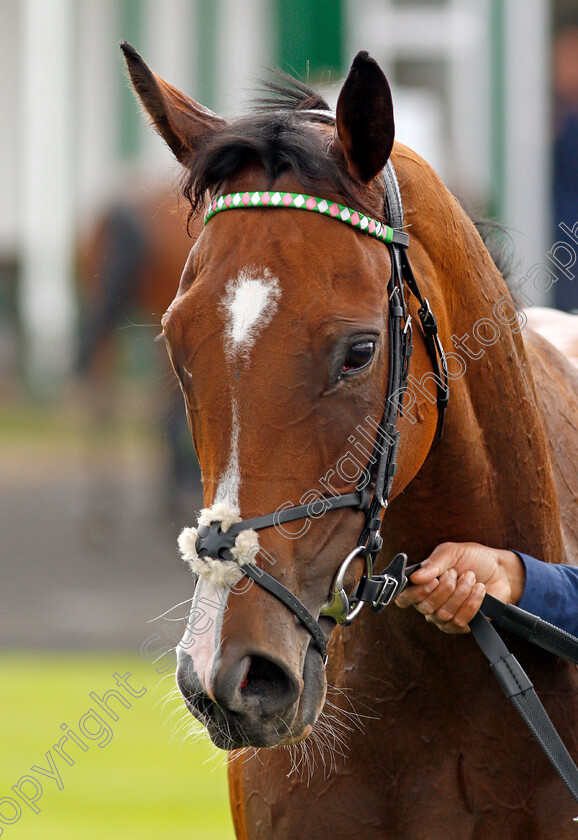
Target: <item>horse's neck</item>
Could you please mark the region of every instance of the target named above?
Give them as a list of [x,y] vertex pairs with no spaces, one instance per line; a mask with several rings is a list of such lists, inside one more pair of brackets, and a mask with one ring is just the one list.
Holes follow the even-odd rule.
[[505,364],[486,365],[484,386],[473,391],[466,377],[452,384],[451,400],[455,409],[448,413],[443,439],[434,443],[428,457],[418,474],[387,512],[388,532],[395,534],[396,550],[414,550],[411,562],[420,560],[439,543],[445,541],[474,541],[495,547],[518,549],[547,560],[560,562],[562,554],[558,505],[545,437],[529,383],[523,375],[523,363],[515,356]]
[[[420,560],[441,541],[476,541],[495,547],[516,548],[546,560],[561,562],[562,549],[558,503],[545,435],[535,399],[533,379],[520,335],[513,333],[510,327],[500,324],[500,338],[477,359],[468,359],[464,376],[451,382],[450,399],[443,439],[435,441],[420,471],[386,514],[386,529],[395,550],[412,551],[410,562]],[[452,349],[450,336],[472,335],[474,323],[481,318],[496,319],[493,309],[495,302],[507,292],[503,281],[472,226],[458,208],[451,206],[454,215],[453,242],[442,243],[440,276],[445,283],[438,319],[447,318],[443,331],[446,350]]]

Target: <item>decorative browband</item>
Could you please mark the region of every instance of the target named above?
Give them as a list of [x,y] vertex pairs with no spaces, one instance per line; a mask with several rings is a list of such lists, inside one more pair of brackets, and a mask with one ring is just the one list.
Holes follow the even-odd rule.
[[242,192],[223,195],[212,200],[205,214],[204,222],[205,226],[209,220],[218,213],[231,209],[270,208],[281,208],[305,210],[327,216],[342,222],[387,244],[394,243],[407,247],[409,240],[408,234],[394,229],[356,210],[326,199],[299,193],[260,191]]

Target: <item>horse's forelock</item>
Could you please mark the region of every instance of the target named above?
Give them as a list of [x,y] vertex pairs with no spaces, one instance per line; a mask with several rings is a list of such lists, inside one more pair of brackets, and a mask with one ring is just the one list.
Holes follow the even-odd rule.
[[325,136],[299,114],[304,109],[328,109],[325,100],[313,90],[294,80],[295,87],[272,83],[266,87],[277,96],[259,100],[254,111],[227,124],[206,136],[185,177],[183,191],[191,206],[189,221],[204,208],[207,193],[217,194],[226,182],[248,166],[262,167],[271,187],[284,172],[290,172],[296,177],[304,191],[314,192],[322,188],[339,193],[345,202],[371,215],[376,215],[376,210],[365,191],[350,178],[339,156],[332,152]]
[[323,96],[316,90],[290,75],[276,70],[272,79],[262,82],[262,88],[266,95],[259,97],[255,103],[256,111],[265,113],[282,109],[286,111],[310,109],[315,110],[328,110],[329,106]]

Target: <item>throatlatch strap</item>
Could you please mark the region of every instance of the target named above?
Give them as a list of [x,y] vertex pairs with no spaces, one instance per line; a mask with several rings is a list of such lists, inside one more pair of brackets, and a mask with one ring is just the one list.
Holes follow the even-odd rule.
[[490,663],[491,669],[506,695],[512,702],[544,752],[574,798],[578,801],[578,769],[553,725],[538,697],[531,682],[515,657],[511,654],[501,638],[480,610],[468,625],[479,646]]
[[438,334],[437,321],[432,311],[428,300],[422,296],[406,253],[402,251],[400,256],[404,280],[408,288],[420,304],[418,314],[421,322],[427,349],[433,367],[437,391],[438,419],[436,434],[441,438],[443,431],[444,419],[449,400],[449,381],[446,356]]

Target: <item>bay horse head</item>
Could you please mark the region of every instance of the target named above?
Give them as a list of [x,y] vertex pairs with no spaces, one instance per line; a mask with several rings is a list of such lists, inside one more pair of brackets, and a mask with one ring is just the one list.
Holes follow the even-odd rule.
[[[178,649],[178,683],[190,711],[206,725],[214,744],[225,749],[293,743],[309,735],[324,705],[326,686],[324,650],[337,625],[326,606],[336,573],[371,518],[375,541],[386,499],[366,510],[375,486],[376,447],[384,446],[384,405],[392,393],[392,320],[398,317],[399,335],[409,336],[419,301],[407,302],[387,285],[396,273],[387,237],[405,236],[387,226],[384,171],[394,144],[393,106],[389,86],[381,68],[365,53],[358,53],[340,94],[334,119],[323,102],[295,84],[291,101],[270,102],[250,116],[227,123],[155,75],[129,45],[123,45],[132,82],[154,125],[187,171],[186,190],[195,212],[209,204],[209,222],[190,253],[176,296],[163,319],[163,330],[172,363],[181,386],[202,471],[205,503],[197,528],[182,532],[180,546],[198,578],[189,625]],[[423,464],[436,432],[439,411],[429,398],[414,399],[397,420],[402,393],[396,393],[393,453],[387,472],[389,501],[401,493]],[[352,590],[381,544],[353,552],[343,572],[339,595]],[[432,369],[425,338],[418,338],[412,367],[419,377]],[[253,519],[271,511],[279,515],[256,534]],[[278,514],[301,506],[301,517],[290,524]],[[293,212],[312,197],[317,204],[310,213]],[[298,607],[274,591],[277,584],[295,597]],[[260,573],[274,582],[268,588],[254,584]],[[327,502],[347,497],[347,507]],[[394,476],[399,433],[399,468]]]

